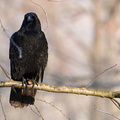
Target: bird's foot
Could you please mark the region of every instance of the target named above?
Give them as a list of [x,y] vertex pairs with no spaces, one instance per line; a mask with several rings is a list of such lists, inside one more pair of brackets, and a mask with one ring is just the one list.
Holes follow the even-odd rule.
[[38,84],[36,80],[34,79],[27,79],[27,81],[28,85],[32,85],[32,89],[35,85],[35,83],[38,87]]
[[23,88],[25,84],[26,87],[26,89],[28,85],[32,85],[32,89],[36,84],[38,87],[38,81],[37,83],[36,79],[32,79],[26,78],[28,79],[23,78],[22,85]]

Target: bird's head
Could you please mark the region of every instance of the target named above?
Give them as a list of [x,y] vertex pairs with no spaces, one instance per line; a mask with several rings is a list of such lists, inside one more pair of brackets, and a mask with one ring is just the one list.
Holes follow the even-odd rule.
[[36,14],[32,12],[28,13],[24,16],[24,18],[21,28],[26,30],[29,31],[36,31],[41,30],[41,25],[39,20]]

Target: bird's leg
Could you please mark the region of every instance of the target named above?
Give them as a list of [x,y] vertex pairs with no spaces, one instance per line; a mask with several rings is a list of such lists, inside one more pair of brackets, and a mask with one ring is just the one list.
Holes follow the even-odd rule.
[[16,93],[16,90],[14,86],[12,86],[13,91]]
[[34,78],[34,85],[35,83],[38,87],[38,83],[39,77],[40,76]]
[[[24,94],[24,91],[27,87],[27,81],[23,76],[22,81],[22,92],[21,90],[22,94]],[[26,87],[24,89],[24,84]]]
[[35,80],[33,78],[32,81],[33,83],[32,88],[34,88],[35,84]]
[[22,86],[23,88],[25,83],[26,87],[27,89],[27,84],[28,86],[27,81],[23,76],[22,82]]
[[38,86],[38,83],[36,79],[38,78],[36,76],[34,83],[35,84]]

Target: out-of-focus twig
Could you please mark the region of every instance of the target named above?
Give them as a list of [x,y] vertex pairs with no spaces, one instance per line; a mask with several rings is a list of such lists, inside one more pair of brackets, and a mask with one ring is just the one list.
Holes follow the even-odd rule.
[[5,120],[7,120],[7,119],[4,109],[1,98],[1,94],[0,96],[0,102],[2,110],[4,117]]
[[96,76],[94,78],[92,81],[90,81],[86,87],[87,89],[96,79],[97,78],[104,73],[109,70],[118,65],[116,64],[106,69],[102,72],[100,73]]
[[36,105],[34,103],[34,106],[37,111],[39,115],[42,119],[43,120],[45,119],[43,117]]
[[7,77],[9,79],[11,79],[10,75],[0,64],[0,67]]
[[39,117],[43,119],[41,120],[43,120],[45,119],[41,116],[42,115],[38,113],[34,110],[33,109],[29,104],[29,106],[32,112],[33,112]]
[[120,118],[119,118],[112,114],[108,112],[100,110],[98,108],[97,109],[95,105],[95,109],[99,112],[109,115],[117,119],[118,120],[120,120]]
[[30,2],[37,6],[41,8],[45,15],[46,19],[46,26],[43,30],[44,32],[47,28],[48,30],[48,17],[46,12],[43,7],[39,4],[38,4],[35,2],[31,0],[29,0]]
[[50,105],[57,110],[64,116],[68,119],[69,120],[71,119],[69,118],[67,118],[68,117],[64,114],[66,113],[63,113],[63,111],[56,107],[53,103],[45,101],[46,100],[36,99],[37,100],[45,103]]
[[6,31],[6,30],[3,25],[1,19],[0,21],[1,27],[3,31],[9,39],[9,36],[7,32]]

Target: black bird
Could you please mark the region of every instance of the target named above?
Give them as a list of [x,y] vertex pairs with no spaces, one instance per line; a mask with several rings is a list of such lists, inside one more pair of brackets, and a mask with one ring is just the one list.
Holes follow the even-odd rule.
[[[22,81],[23,84],[27,84],[27,85],[31,84],[33,85],[38,83],[39,79],[40,78],[41,78],[41,82],[43,81],[44,71],[47,64],[48,58],[48,44],[46,40],[46,38],[42,30],[41,29],[41,25],[39,20],[36,14],[32,12],[31,13],[27,13],[24,17],[24,19],[21,28],[11,36],[10,41],[9,57],[10,61],[11,73],[11,79],[13,79],[15,81]],[[34,88],[27,88],[27,87],[23,89],[21,88],[12,87],[11,89],[10,98],[10,104],[13,106],[17,108],[18,107],[22,108],[25,106],[31,105],[34,104],[36,91]]]

